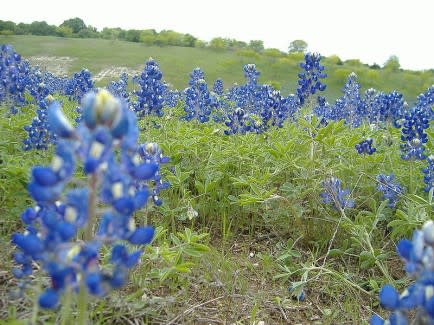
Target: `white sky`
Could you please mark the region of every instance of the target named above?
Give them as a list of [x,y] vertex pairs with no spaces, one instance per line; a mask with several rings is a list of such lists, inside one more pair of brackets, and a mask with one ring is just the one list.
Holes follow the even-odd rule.
[[27,23],[37,20],[44,20],[51,24],[61,24],[64,20],[75,17],[81,17],[86,23],[101,29],[105,27],[121,27],[125,29],[171,29],[178,32],[189,33],[203,40],[208,41],[217,36],[233,38],[247,42],[252,39],[263,39],[265,47],[273,47],[286,51],[290,42],[295,39],[302,39],[308,42],[308,51],[317,51],[324,55],[338,54],[343,60],[357,58],[363,62],[371,64],[375,62],[381,65],[393,54],[398,56],[403,69],[434,69],[434,0],[265,0],[261,1],[231,0],[156,0],[152,1],[144,0],[27,0],[5,0],[1,7],[0,19]]

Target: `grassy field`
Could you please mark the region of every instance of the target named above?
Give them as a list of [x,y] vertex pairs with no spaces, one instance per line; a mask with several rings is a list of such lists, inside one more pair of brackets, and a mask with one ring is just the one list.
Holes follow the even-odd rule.
[[[272,128],[265,133],[227,136],[222,133],[226,126],[212,121],[204,123],[182,119],[184,104],[180,102],[176,108],[164,108],[164,117],[146,116],[139,120],[139,143],[156,142],[171,161],[161,167],[162,179],[170,182],[170,187],[161,192],[162,206],[150,204],[133,215],[137,224],[151,224],[157,228],[153,243],[147,246],[139,265],[131,271],[129,284],[105,298],[89,300],[91,324],[208,324],[235,325],[307,324],[320,325],[367,324],[374,312],[386,317],[389,313],[379,307],[378,293],[384,284],[391,283],[401,292],[410,282],[396,253],[397,240],[411,237],[412,231],[433,218],[433,202],[424,191],[422,168],[426,167],[426,161],[405,161],[401,159],[401,130],[387,124],[367,125],[351,128],[342,121],[321,125],[314,118],[310,121],[305,119],[312,107],[303,107],[296,120],[287,120],[281,128]],[[207,49],[146,47],[139,44],[116,41],[25,36],[0,37],[0,42],[10,43],[25,57],[70,57],[69,74],[87,66],[94,74],[111,67],[141,68],[149,55],[157,59],[168,82],[181,89],[187,85],[189,72],[198,65],[203,68],[209,82],[221,76],[226,83],[243,82],[242,65],[253,61],[263,73],[260,80],[280,82],[285,93],[295,89],[299,56],[272,58],[264,56],[245,57],[233,52],[217,52]],[[11,234],[25,230],[20,216],[25,209],[34,205],[27,189],[33,165],[49,165],[54,153],[54,145],[45,151],[22,151],[22,141],[27,135],[23,127],[32,123],[37,107],[33,103],[21,108],[17,115],[8,114],[6,107],[0,107],[0,238],[0,325],[48,324],[73,323],[77,317],[76,298],[72,299],[72,311],[65,307],[54,311],[39,310],[34,303],[41,287],[47,287],[49,279],[41,269],[36,269],[32,285],[24,296],[12,296],[18,284],[11,271],[13,267]],[[329,57],[324,62],[330,75],[326,97],[336,98],[349,72],[359,72],[362,84],[386,90],[399,89],[411,100],[433,82],[432,73],[374,70],[358,65],[335,65]],[[353,208],[337,209],[323,201],[324,182],[332,177],[339,178],[355,204]],[[377,174],[392,174],[404,189],[395,208],[390,206],[378,189]],[[376,152],[372,155],[359,155],[354,146],[365,138],[372,138]],[[76,117],[76,103],[54,93],[61,102],[67,116],[72,120]],[[434,128],[427,128],[426,154],[433,153]],[[78,186],[84,178],[80,164],[75,175]],[[108,265],[109,252],[103,249],[100,264]],[[303,291],[305,299],[297,299]]]
[[[402,265],[394,252],[395,243],[432,216],[432,207],[425,200],[427,194],[421,192],[423,162],[402,162],[399,150],[400,131],[391,127],[373,130],[366,125],[352,130],[339,121],[319,130],[321,141],[315,143],[305,130],[316,126],[305,123],[286,123],[284,128],[271,130],[266,135],[222,136],[222,126],[214,123],[201,124],[179,120],[182,108],[167,111],[163,119],[148,117],[140,122],[140,143],[147,141],[159,143],[171,160],[168,166],[163,166],[163,178],[170,181],[171,188],[162,192],[163,206],[150,206],[136,214],[138,223],[148,222],[159,228],[157,237],[147,249],[140,265],[132,271],[130,285],[104,299],[91,301],[91,316],[93,324],[217,324],[258,325],[261,320],[268,324],[365,324],[374,311],[383,313],[378,307],[378,291],[384,283],[393,283],[400,288],[408,281],[403,278]],[[17,287],[12,275],[10,235],[23,227],[19,217],[24,208],[33,205],[26,190],[32,165],[48,164],[53,154],[53,148],[44,152],[22,152],[20,140],[26,136],[22,126],[32,122],[34,106],[22,108],[21,113],[1,120],[0,175],[2,181],[0,215],[2,251],[0,261],[4,271],[0,271],[0,319],[10,318],[8,325],[27,324],[13,319],[29,320],[33,313],[34,292],[19,300],[12,300],[7,293]],[[356,202],[355,209],[348,209],[345,217],[321,201],[322,181],[331,175],[339,177]],[[397,209],[388,208],[376,188],[375,174],[393,172],[404,187],[414,189],[417,197],[410,192],[403,195]],[[180,238],[189,230],[210,250],[202,253],[179,249],[189,244],[173,240],[173,233]],[[372,156],[360,156],[353,146],[369,134],[374,140],[378,151]],[[35,311],[43,324],[58,324],[61,313]],[[306,300],[299,302],[287,291],[293,281],[305,290]],[[64,99],[65,110],[72,119],[76,104]],[[432,127],[429,132],[428,151],[432,152]],[[183,273],[182,263],[188,263],[191,272]],[[39,277],[35,284],[47,282],[46,277]],[[189,211],[194,211],[198,214],[189,221]],[[153,121],[161,125],[158,129],[151,127]],[[394,221],[393,230],[387,225]]]
[[[217,78],[222,78],[227,89],[234,83],[244,83],[243,65],[247,63],[255,63],[261,74],[259,81],[263,83],[275,82],[281,86],[284,95],[295,92],[297,84],[298,63],[302,61],[302,57],[298,54],[287,55],[279,57],[272,57],[244,52],[224,51],[216,51],[211,49],[178,47],[151,47],[137,43],[96,39],[74,39],[38,36],[0,36],[0,43],[8,43],[13,45],[17,51],[25,57],[38,56],[52,56],[61,57],[66,56],[74,59],[66,70],[70,74],[77,71],[84,67],[96,74],[105,69],[122,66],[140,71],[144,65],[144,61],[152,56],[160,64],[165,80],[178,89],[183,89],[187,86],[189,75],[193,68],[200,67],[204,70],[206,79],[210,85]],[[371,87],[385,91],[398,90],[404,94],[408,102],[413,102],[418,95],[434,83],[434,71],[425,72],[376,70],[354,62],[347,62],[339,66],[333,58],[327,58],[322,61],[329,76],[326,81],[328,89],[325,95],[330,102],[341,95],[340,91],[348,75],[353,71],[357,73],[363,90]],[[98,85],[104,85],[108,80],[102,80]]]

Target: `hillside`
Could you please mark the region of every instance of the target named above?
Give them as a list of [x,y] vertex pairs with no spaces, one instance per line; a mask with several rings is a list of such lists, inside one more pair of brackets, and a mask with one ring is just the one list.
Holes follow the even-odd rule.
[[[250,50],[215,50],[208,48],[177,47],[173,46],[164,47],[148,46],[144,44],[115,40],[65,38],[46,36],[0,36],[0,43],[12,44],[16,50],[33,63],[54,72],[70,74],[79,70],[83,67],[88,68],[97,79],[97,85],[104,85],[110,79],[116,79],[121,72],[138,73],[143,67],[144,61],[151,56],[160,64],[165,80],[178,89],[182,89],[186,87],[191,70],[196,67],[201,67],[205,72],[205,77],[210,85],[217,78],[222,78],[226,89],[235,82],[241,84],[244,80],[242,66],[247,63],[255,63],[261,74],[259,81],[263,83],[272,83],[280,87],[285,95],[295,91],[299,69],[298,64],[302,59],[302,55],[298,53],[285,55],[266,50],[261,55]],[[340,96],[340,90],[350,72],[355,71],[364,90],[371,87],[385,91],[397,90],[403,93],[409,102],[414,101],[415,97],[434,83],[434,71],[411,71],[403,70],[393,71],[386,69],[373,69],[357,60],[350,60],[342,63],[337,57],[329,57],[322,60],[328,74],[327,82],[328,88],[325,95],[329,100],[333,100]]]

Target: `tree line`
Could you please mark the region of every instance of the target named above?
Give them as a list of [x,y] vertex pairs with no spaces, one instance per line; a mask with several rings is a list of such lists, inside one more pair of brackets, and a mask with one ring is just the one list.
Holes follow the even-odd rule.
[[216,49],[240,49],[245,48],[260,52],[264,50],[264,45],[262,40],[251,40],[249,43],[228,38],[217,37],[208,42],[202,41],[190,34],[181,33],[170,30],[163,30],[158,32],[154,29],[148,29],[144,30],[132,29],[127,30],[120,28],[103,28],[100,32],[96,28],[90,25],[86,25],[84,21],[77,17],[66,20],[58,26],[49,24],[45,21],[35,21],[31,23],[15,23],[11,21],[6,21],[0,20],[0,35],[28,35],[51,36],[79,38],[99,38],[113,40],[120,40],[141,43],[148,45],[163,46],[204,47],[208,47]]
[[[15,23],[11,21],[6,21],[0,20],[0,35],[27,35],[50,36],[78,38],[100,38],[110,40],[118,40],[142,43],[149,46],[176,46],[187,47],[210,48],[216,50],[246,50],[255,53],[262,53],[268,56],[278,57],[286,55],[286,53],[274,48],[265,49],[264,44],[262,40],[251,40],[247,42],[229,38],[217,37],[208,42],[203,41],[190,34],[181,33],[170,30],[163,30],[158,32],[154,29],[149,29],[143,30],[133,29],[125,30],[121,28],[108,28],[106,27],[99,31],[94,27],[85,23],[81,18],[76,17],[68,19],[58,26],[49,24],[45,21],[35,21],[31,23]],[[289,44],[288,53],[301,53],[306,52],[308,45],[304,40],[294,40]],[[393,55],[384,63],[383,67],[393,70],[399,70],[400,66],[398,57]],[[374,64],[369,67],[376,70],[382,68],[377,64]],[[343,64],[338,57],[339,64]]]

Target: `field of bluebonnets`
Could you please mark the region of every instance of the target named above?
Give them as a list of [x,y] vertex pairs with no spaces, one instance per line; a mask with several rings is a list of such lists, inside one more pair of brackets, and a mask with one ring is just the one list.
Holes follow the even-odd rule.
[[255,63],[243,66],[245,83],[225,86],[221,80],[209,81],[200,67],[193,70],[184,91],[168,87],[157,61],[149,59],[140,75],[123,74],[104,88],[96,88],[89,72],[84,69],[70,77],[61,77],[33,66],[7,45],[2,45],[0,55],[0,135],[0,200],[1,230],[0,324],[422,324],[434,324],[434,236],[433,209],[434,167],[433,145],[434,87],[421,89],[418,98],[404,98],[400,91],[385,92],[371,88],[362,93],[356,73],[350,74],[342,88],[342,96],[332,103],[325,101],[327,72],[318,53],[307,53],[299,66],[298,86],[289,97],[261,81]]

